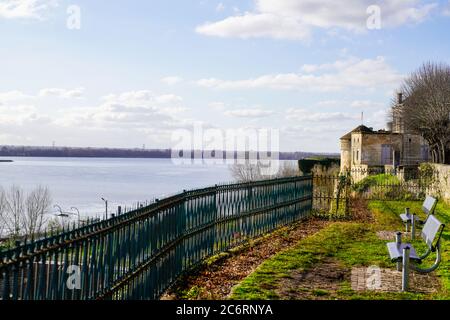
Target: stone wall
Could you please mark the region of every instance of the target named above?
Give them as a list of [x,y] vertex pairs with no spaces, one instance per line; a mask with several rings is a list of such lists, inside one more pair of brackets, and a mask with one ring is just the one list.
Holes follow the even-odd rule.
[[450,204],[450,165],[432,164],[435,169],[439,174],[439,189],[441,193],[441,195],[444,199],[446,202]]
[[351,144],[350,139],[341,139],[341,171],[347,170],[351,168]]
[[362,157],[361,164],[365,164],[371,166],[376,166],[385,165],[382,162],[382,145],[389,145],[393,147],[397,152],[402,150],[402,135],[394,134],[368,134],[363,136],[362,151]]

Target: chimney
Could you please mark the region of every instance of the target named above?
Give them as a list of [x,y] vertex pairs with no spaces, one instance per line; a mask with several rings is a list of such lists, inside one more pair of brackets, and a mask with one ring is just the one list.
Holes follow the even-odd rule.
[[403,94],[402,92],[398,92],[397,95],[397,102],[398,104],[402,104],[403,102]]

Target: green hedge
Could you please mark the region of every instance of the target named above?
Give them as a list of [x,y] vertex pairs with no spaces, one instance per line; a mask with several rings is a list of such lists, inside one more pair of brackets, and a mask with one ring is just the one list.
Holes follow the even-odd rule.
[[311,172],[315,165],[321,165],[327,168],[327,169],[331,167],[331,166],[335,164],[340,165],[340,159],[334,158],[309,158],[305,159],[299,160],[299,168],[302,173],[307,174],[311,173]]

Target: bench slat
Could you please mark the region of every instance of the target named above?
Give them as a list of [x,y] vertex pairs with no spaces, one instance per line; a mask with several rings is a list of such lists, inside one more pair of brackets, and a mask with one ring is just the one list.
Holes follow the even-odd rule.
[[[411,222],[412,215],[402,214],[401,213],[400,218],[401,218],[403,222]],[[416,221],[420,221],[420,218],[416,215],[415,214],[415,219]]]
[[[436,237],[440,237],[442,230],[444,226],[435,216],[431,215],[430,215],[427,220],[422,230],[422,237],[426,243],[429,248],[432,248],[435,241]],[[439,239],[436,240],[439,241]]]
[[416,251],[411,245],[406,243],[401,243],[403,244],[399,245],[395,242],[392,242],[387,244],[388,249],[390,257],[392,261],[401,261],[403,256],[403,249],[407,246],[411,247],[410,248],[410,260],[415,260],[420,261],[420,259],[417,255]]
[[434,198],[430,196],[427,196],[423,204],[422,209],[427,215],[432,214],[433,214],[434,209],[437,202],[437,199]]

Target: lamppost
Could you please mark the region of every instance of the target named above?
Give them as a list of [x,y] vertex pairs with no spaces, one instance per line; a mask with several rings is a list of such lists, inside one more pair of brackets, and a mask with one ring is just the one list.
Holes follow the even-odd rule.
[[58,209],[59,212],[60,213],[55,215],[59,217],[67,218],[72,215],[73,216],[77,216],[79,223],[81,220],[81,216],[79,211],[78,208],[74,207],[71,207],[71,210],[74,210],[78,213],[68,212],[64,212],[60,206],[58,205],[54,205],[54,207]]
[[55,215],[62,218],[66,218],[70,216],[68,214],[63,212],[62,208],[58,205],[54,205],[54,208],[57,208],[59,212],[60,213]]
[[73,207],[71,207],[71,210],[75,210],[77,213],[78,220],[78,224],[79,224],[81,219],[80,218],[80,213],[78,209],[79,208]]
[[102,197],[101,199],[105,202],[105,206],[106,220],[108,217],[108,200],[106,200],[106,199]]
[[54,205],[54,208],[57,208],[59,212],[59,214],[55,214],[56,217],[60,217],[61,219],[61,224],[64,229],[65,224],[64,222],[64,218],[68,218],[69,216],[68,214],[63,212],[62,208],[58,205]]

